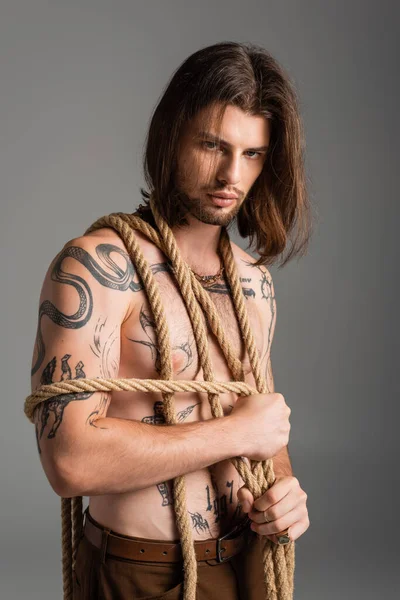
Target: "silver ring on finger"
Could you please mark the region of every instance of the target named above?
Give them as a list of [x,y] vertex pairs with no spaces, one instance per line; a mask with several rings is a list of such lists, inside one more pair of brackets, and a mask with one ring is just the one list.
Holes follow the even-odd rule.
[[267,511],[265,510],[264,509],[263,513],[265,520],[266,524],[267,523],[271,522],[271,520],[269,520],[266,514]]

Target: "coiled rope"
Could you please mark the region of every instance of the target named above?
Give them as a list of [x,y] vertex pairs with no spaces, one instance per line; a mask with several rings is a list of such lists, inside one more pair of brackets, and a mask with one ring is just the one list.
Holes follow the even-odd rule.
[[[173,394],[178,391],[207,392],[213,419],[224,416],[218,393],[233,392],[243,395],[267,392],[267,387],[261,371],[260,358],[251,329],[242,290],[227,231],[222,227],[219,245],[219,250],[232,296],[234,308],[253,374],[257,390],[245,384],[241,361],[236,356],[226,337],[217,311],[207,292],[201,285],[182,258],[171,230],[158,211],[152,195],[150,205],[159,232],[138,216],[122,213],[114,213],[100,218],[87,229],[86,234],[104,227],[113,228],[120,236],[143,284],[154,318],[157,341],[161,362],[160,380],[130,379],[91,379],[69,380],[39,387],[25,400],[24,411],[28,419],[33,423],[33,414],[36,406],[47,399],[61,394],[88,391],[157,391],[162,393],[165,424],[172,425],[177,423]],[[172,358],[168,326],[159,290],[153,274],[141,251],[134,230],[139,231],[154,243],[168,258],[190,318],[201,366],[203,370],[204,381],[173,381]],[[267,600],[293,600],[295,556],[294,540],[285,545],[277,545],[264,536],[263,545],[264,580]],[[185,476],[178,476],[173,481],[173,502],[182,549],[184,572],[184,600],[196,600],[197,563],[189,518],[187,510]],[[82,496],[61,499],[63,586],[64,600],[72,600],[72,580],[75,557],[83,526]],[[255,499],[264,494],[275,481],[272,459],[260,462],[252,460],[250,468],[241,457],[233,457],[231,461]],[[218,341],[234,380],[230,382],[215,382],[208,345],[205,319]]]

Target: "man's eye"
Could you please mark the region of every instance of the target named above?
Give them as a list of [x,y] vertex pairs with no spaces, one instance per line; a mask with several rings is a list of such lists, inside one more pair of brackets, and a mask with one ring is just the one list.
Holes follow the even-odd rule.
[[218,148],[217,143],[212,141],[203,141],[203,146],[208,149],[212,149],[213,150]]
[[257,156],[261,156],[261,152],[251,151],[247,151],[247,155],[251,154],[253,155],[249,157],[253,159],[259,157]]

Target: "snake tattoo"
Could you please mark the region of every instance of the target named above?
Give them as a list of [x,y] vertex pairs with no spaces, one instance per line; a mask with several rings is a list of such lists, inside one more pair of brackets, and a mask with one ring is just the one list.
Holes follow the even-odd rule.
[[[51,280],[73,286],[79,295],[79,306],[76,312],[70,315],[63,313],[50,300],[44,300],[40,306],[39,311],[36,345],[37,358],[31,372],[33,376],[40,367],[45,356],[45,347],[41,327],[42,318],[46,316],[59,326],[70,329],[78,329],[84,326],[91,317],[93,309],[93,298],[91,290],[86,281],[78,275],[65,272],[62,268],[63,261],[68,258],[72,258],[83,265],[101,285],[121,292],[130,289],[135,292],[143,289],[142,283],[134,281],[136,271],[127,253],[115,245],[109,244],[100,244],[95,248],[99,263],[83,248],[76,246],[71,246],[62,250],[56,260],[51,273]],[[123,270],[111,257],[111,253],[116,253],[125,259],[126,265]],[[102,267],[108,267],[107,271]]]

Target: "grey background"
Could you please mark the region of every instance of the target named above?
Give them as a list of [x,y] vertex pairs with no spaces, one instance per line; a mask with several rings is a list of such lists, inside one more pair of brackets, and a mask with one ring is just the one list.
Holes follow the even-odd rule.
[[308,256],[281,269],[271,268],[277,296],[277,324],[272,356],[276,386],[292,409],[290,451],[294,471],[307,495],[311,527],[296,543],[295,600],[399,597],[398,541],[398,448],[395,429],[399,415],[396,369],[398,362],[398,321],[395,307],[398,257],[395,234],[398,227],[397,189],[399,120],[398,43],[398,16],[394,2],[240,1],[84,1],[4,0],[0,3],[0,50],[1,312],[1,552],[0,598],[61,599],[60,499],[53,493],[40,466],[32,426],[22,412],[30,384],[29,370],[36,328],[39,291],[48,264],[66,241],[81,234],[98,217],[113,211],[132,211],[138,202],[142,180],[141,153],[151,111],[172,73],[192,51],[220,40],[253,41],[268,48],[291,74],[300,96],[307,141],[307,168],[316,224]]

